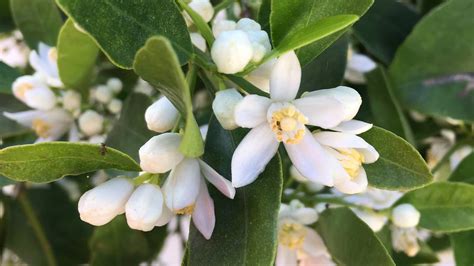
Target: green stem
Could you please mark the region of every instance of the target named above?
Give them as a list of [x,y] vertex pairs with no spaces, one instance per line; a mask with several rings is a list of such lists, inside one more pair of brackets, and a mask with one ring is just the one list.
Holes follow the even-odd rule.
[[24,212],[26,217],[30,223],[34,232],[45,255],[46,259],[48,265],[53,266],[57,265],[51,246],[49,243],[44,231],[27,197],[25,192],[21,191],[18,197],[18,200]]
[[154,174],[149,173],[145,172],[147,173],[144,173],[133,179],[133,182],[135,186],[139,185],[152,178]]
[[451,156],[456,150],[465,145],[469,145],[474,146],[474,138],[468,138],[463,140],[462,140],[454,144],[442,158],[435,166],[432,170],[432,172],[433,174],[440,170],[443,165],[448,162]]

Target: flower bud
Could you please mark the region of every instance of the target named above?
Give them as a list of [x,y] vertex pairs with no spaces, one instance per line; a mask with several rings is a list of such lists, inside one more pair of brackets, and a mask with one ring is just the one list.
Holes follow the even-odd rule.
[[92,110],[88,110],[82,114],[79,118],[79,127],[82,132],[86,135],[88,136],[92,136],[101,133],[103,129],[104,117],[99,114],[96,112]]
[[127,202],[125,208],[127,222],[130,228],[143,231],[151,231],[157,223],[162,215],[163,203],[163,196],[161,190],[157,185],[151,184],[142,184],[135,190]]
[[111,113],[115,114],[119,114],[121,112],[122,106],[123,105],[121,100],[117,99],[112,99],[107,106],[107,108]]
[[109,103],[113,96],[113,94],[112,89],[107,86],[103,85],[101,85],[97,87],[94,94],[95,98],[98,102],[106,104],[107,103]]
[[236,22],[229,20],[220,20],[222,21],[218,21],[213,25],[212,29],[214,37],[217,38],[222,32],[235,30],[237,26]]
[[145,118],[147,125],[149,129],[159,133],[168,131],[172,129],[178,121],[179,117],[179,112],[174,106],[166,97],[162,97],[157,101],[147,108],[145,114]]
[[140,165],[143,170],[150,173],[164,173],[170,170],[183,160],[184,156],[179,150],[179,147],[181,143],[181,136],[176,133],[165,133],[153,137],[140,148],[139,151]]
[[49,110],[53,108],[56,104],[57,98],[53,91],[43,83],[40,79],[35,76],[22,76],[17,78],[13,84],[12,87],[15,97],[23,102],[28,106],[35,109],[42,110]]
[[79,210],[81,220],[96,226],[101,226],[111,221],[117,215],[124,213],[125,209],[125,205],[133,191],[134,187],[133,183],[128,179],[124,177],[116,177],[88,191],[81,196],[78,205],[78,212]]
[[118,93],[122,90],[123,86],[123,84],[121,80],[117,78],[109,78],[106,85],[111,89],[113,93],[117,94]]
[[252,45],[246,33],[240,30],[222,32],[215,41],[212,47],[211,52],[212,59],[216,64],[219,72],[227,74],[234,74],[242,71],[247,65],[253,57],[253,52]]
[[234,111],[235,107],[239,101],[243,98],[241,94],[236,91],[238,90],[232,89],[228,89],[226,90],[220,91],[216,93],[215,99],[213,102],[212,107],[217,119],[220,123],[224,129],[231,130],[237,128],[238,126],[235,121],[234,116]]
[[190,34],[191,40],[194,46],[201,50],[202,52],[206,52],[207,49],[206,42],[202,35],[198,33],[193,33],[195,32],[191,33]]
[[[199,14],[206,23],[210,21],[212,18],[214,14],[214,10],[212,5],[209,0],[193,0],[187,5],[192,9],[198,14]],[[192,25],[193,25],[193,21],[186,12],[184,12],[184,16],[186,23],[188,27]]]
[[419,212],[413,205],[409,204],[403,204],[396,206],[392,211],[392,220],[395,225],[399,227],[404,228],[414,227],[418,225],[420,218],[420,214]]
[[235,27],[239,30],[248,31],[260,31],[261,29],[261,27],[259,23],[258,23],[254,20],[247,18],[242,18],[237,22],[237,26]]
[[81,95],[75,91],[71,90],[69,90],[64,93],[62,98],[64,110],[65,109],[69,111],[74,111],[80,108],[81,106]]

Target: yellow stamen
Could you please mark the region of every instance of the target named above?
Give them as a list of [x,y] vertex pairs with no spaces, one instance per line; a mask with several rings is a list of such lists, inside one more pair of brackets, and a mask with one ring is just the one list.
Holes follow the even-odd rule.
[[338,149],[339,152],[341,156],[338,158],[346,172],[349,174],[352,179],[356,178],[359,175],[360,169],[365,161],[363,154],[354,149]]
[[48,52],[48,56],[49,60],[54,61],[52,62],[56,62],[58,57],[57,50],[54,46],[53,48],[51,48]]
[[34,88],[33,84],[26,82],[22,83],[17,88],[16,93],[19,98],[24,100],[26,92]]
[[304,242],[307,233],[305,228],[303,225],[296,223],[286,222],[288,223],[285,223],[280,226],[279,235],[279,242],[283,245],[291,249],[297,249],[301,248]]
[[41,119],[37,118],[32,121],[32,127],[34,131],[35,131],[37,135],[43,138],[46,138],[50,136],[49,132],[51,128],[51,127],[48,123]]
[[271,118],[271,127],[276,136],[277,140],[281,142],[282,141],[289,144],[295,144],[299,143],[302,139],[305,133],[305,129],[303,125],[308,123],[308,119],[293,106],[287,106],[289,107],[282,108],[277,111],[273,112]]
[[176,210],[176,214],[177,214],[184,215],[182,214],[191,215],[193,212],[195,207],[194,203],[193,205],[188,206],[177,211]]

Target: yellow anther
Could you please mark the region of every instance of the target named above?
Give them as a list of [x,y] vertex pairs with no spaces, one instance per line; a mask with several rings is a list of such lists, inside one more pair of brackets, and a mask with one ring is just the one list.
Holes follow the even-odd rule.
[[284,117],[280,122],[280,126],[283,131],[291,131],[296,129],[297,125],[297,121],[295,119],[288,117]]
[[275,134],[278,141],[283,141],[289,144],[295,144],[299,143],[302,139],[305,133],[304,126],[309,120],[295,108],[295,107],[291,105],[280,109],[272,113],[271,118],[271,127]]
[[48,52],[48,56],[49,60],[54,61],[52,62],[56,62],[58,57],[57,50],[54,46],[53,48],[51,48]]
[[287,223],[289,222],[285,223],[280,226],[279,235],[279,242],[283,245],[291,249],[297,249],[301,248],[304,242],[306,235],[307,234],[306,229],[303,225],[296,223]]
[[350,175],[351,178],[356,178],[359,174],[360,169],[365,160],[363,154],[354,149],[338,149],[340,155],[338,158],[346,172]]
[[41,119],[37,118],[32,121],[32,127],[34,131],[35,131],[37,135],[43,138],[46,138],[50,136],[49,132],[51,128],[51,127],[48,123]]
[[184,215],[182,214],[191,215],[193,212],[195,207],[194,203],[193,205],[188,206],[177,211],[176,210],[176,214],[177,214]]
[[16,88],[18,88],[16,92],[18,96],[20,99],[24,99],[25,97],[26,92],[34,88],[33,84],[26,82],[23,83]]

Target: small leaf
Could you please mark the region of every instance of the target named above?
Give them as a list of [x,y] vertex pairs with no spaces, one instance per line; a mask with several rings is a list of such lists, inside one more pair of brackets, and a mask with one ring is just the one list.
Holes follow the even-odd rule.
[[345,208],[326,209],[321,215],[316,225],[316,229],[324,241],[332,257],[338,265],[395,265],[392,259],[380,240],[377,237],[374,232],[349,209]]
[[67,87],[80,91],[86,91],[91,81],[91,77],[99,51],[98,47],[88,35],[78,30],[71,19],[68,19],[60,31],[58,42],[58,66],[60,79]]
[[67,14],[86,31],[93,37],[99,46],[114,64],[120,67],[128,69],[132,68],[135,54],[145,43],[151,36],[160,35],[167,37],[171,42],[177,53],[181,63],[185,63],[193,50],[189,34],[183,17],[173,0],[139,1],[107,0],[102,1],[90,0],[57,0],[58,3]]
[[450,234],[456,265],[459,266],[470,266],[474,265],[474,255],[473,251],[474,235],[474,230],[462,232]]
[[409,192],[402,197],[396,204],[409,203],[413,205],[421,214],[419,226],[435,231],[446,232],[453,232],[474,229],[474,186],[469,184],[459,183],[438,182],[417,190]]
[[18,71],[4,63],[0,61],[0,93],[11,94],[12,94],[12,85],[15,80],[21,75]]
[[160,90],[174,105],[180,112],[186,121],[183,139],[179,149],[188,157],[197,157],[203,154],[204,147],[198,126],[192,112],[192,105],[190,91],[187,83],[176,56],[170,43],[166,38],[156,36],[149,39],[146,43],[144,47],[139,50],[136,56],[134,66],[135,72],[145,80]]
[[464,158],[461,162],[451,174],[449,178],[450,181],[457,182],[462,182],[472,184],[474,185],[474,153],[472,153],[465,158]]
[[0,150],[0,174],[12,179],[19,181],[28,181],[36,183],[41,183],[53,181],[67,175],[77,175],[101,169],[107,169],[112,168],[127,171],[140,171],[139,165],[131,158],[127,155],[121,152],[111,148],[107,148],[105,154],[101,154],[101,146],[93,144],[61,142],[50,142],[35,144],[14,146]]
[[390,132],[378,127],[375,127],[367,132],[360,135],[379,152],[380,158],[374,163],[364,165],[370,185],[381,189],[398,190],[410,190],[424,186],[432,182],[433,178],[424,160],[415,148],[401,138]]

